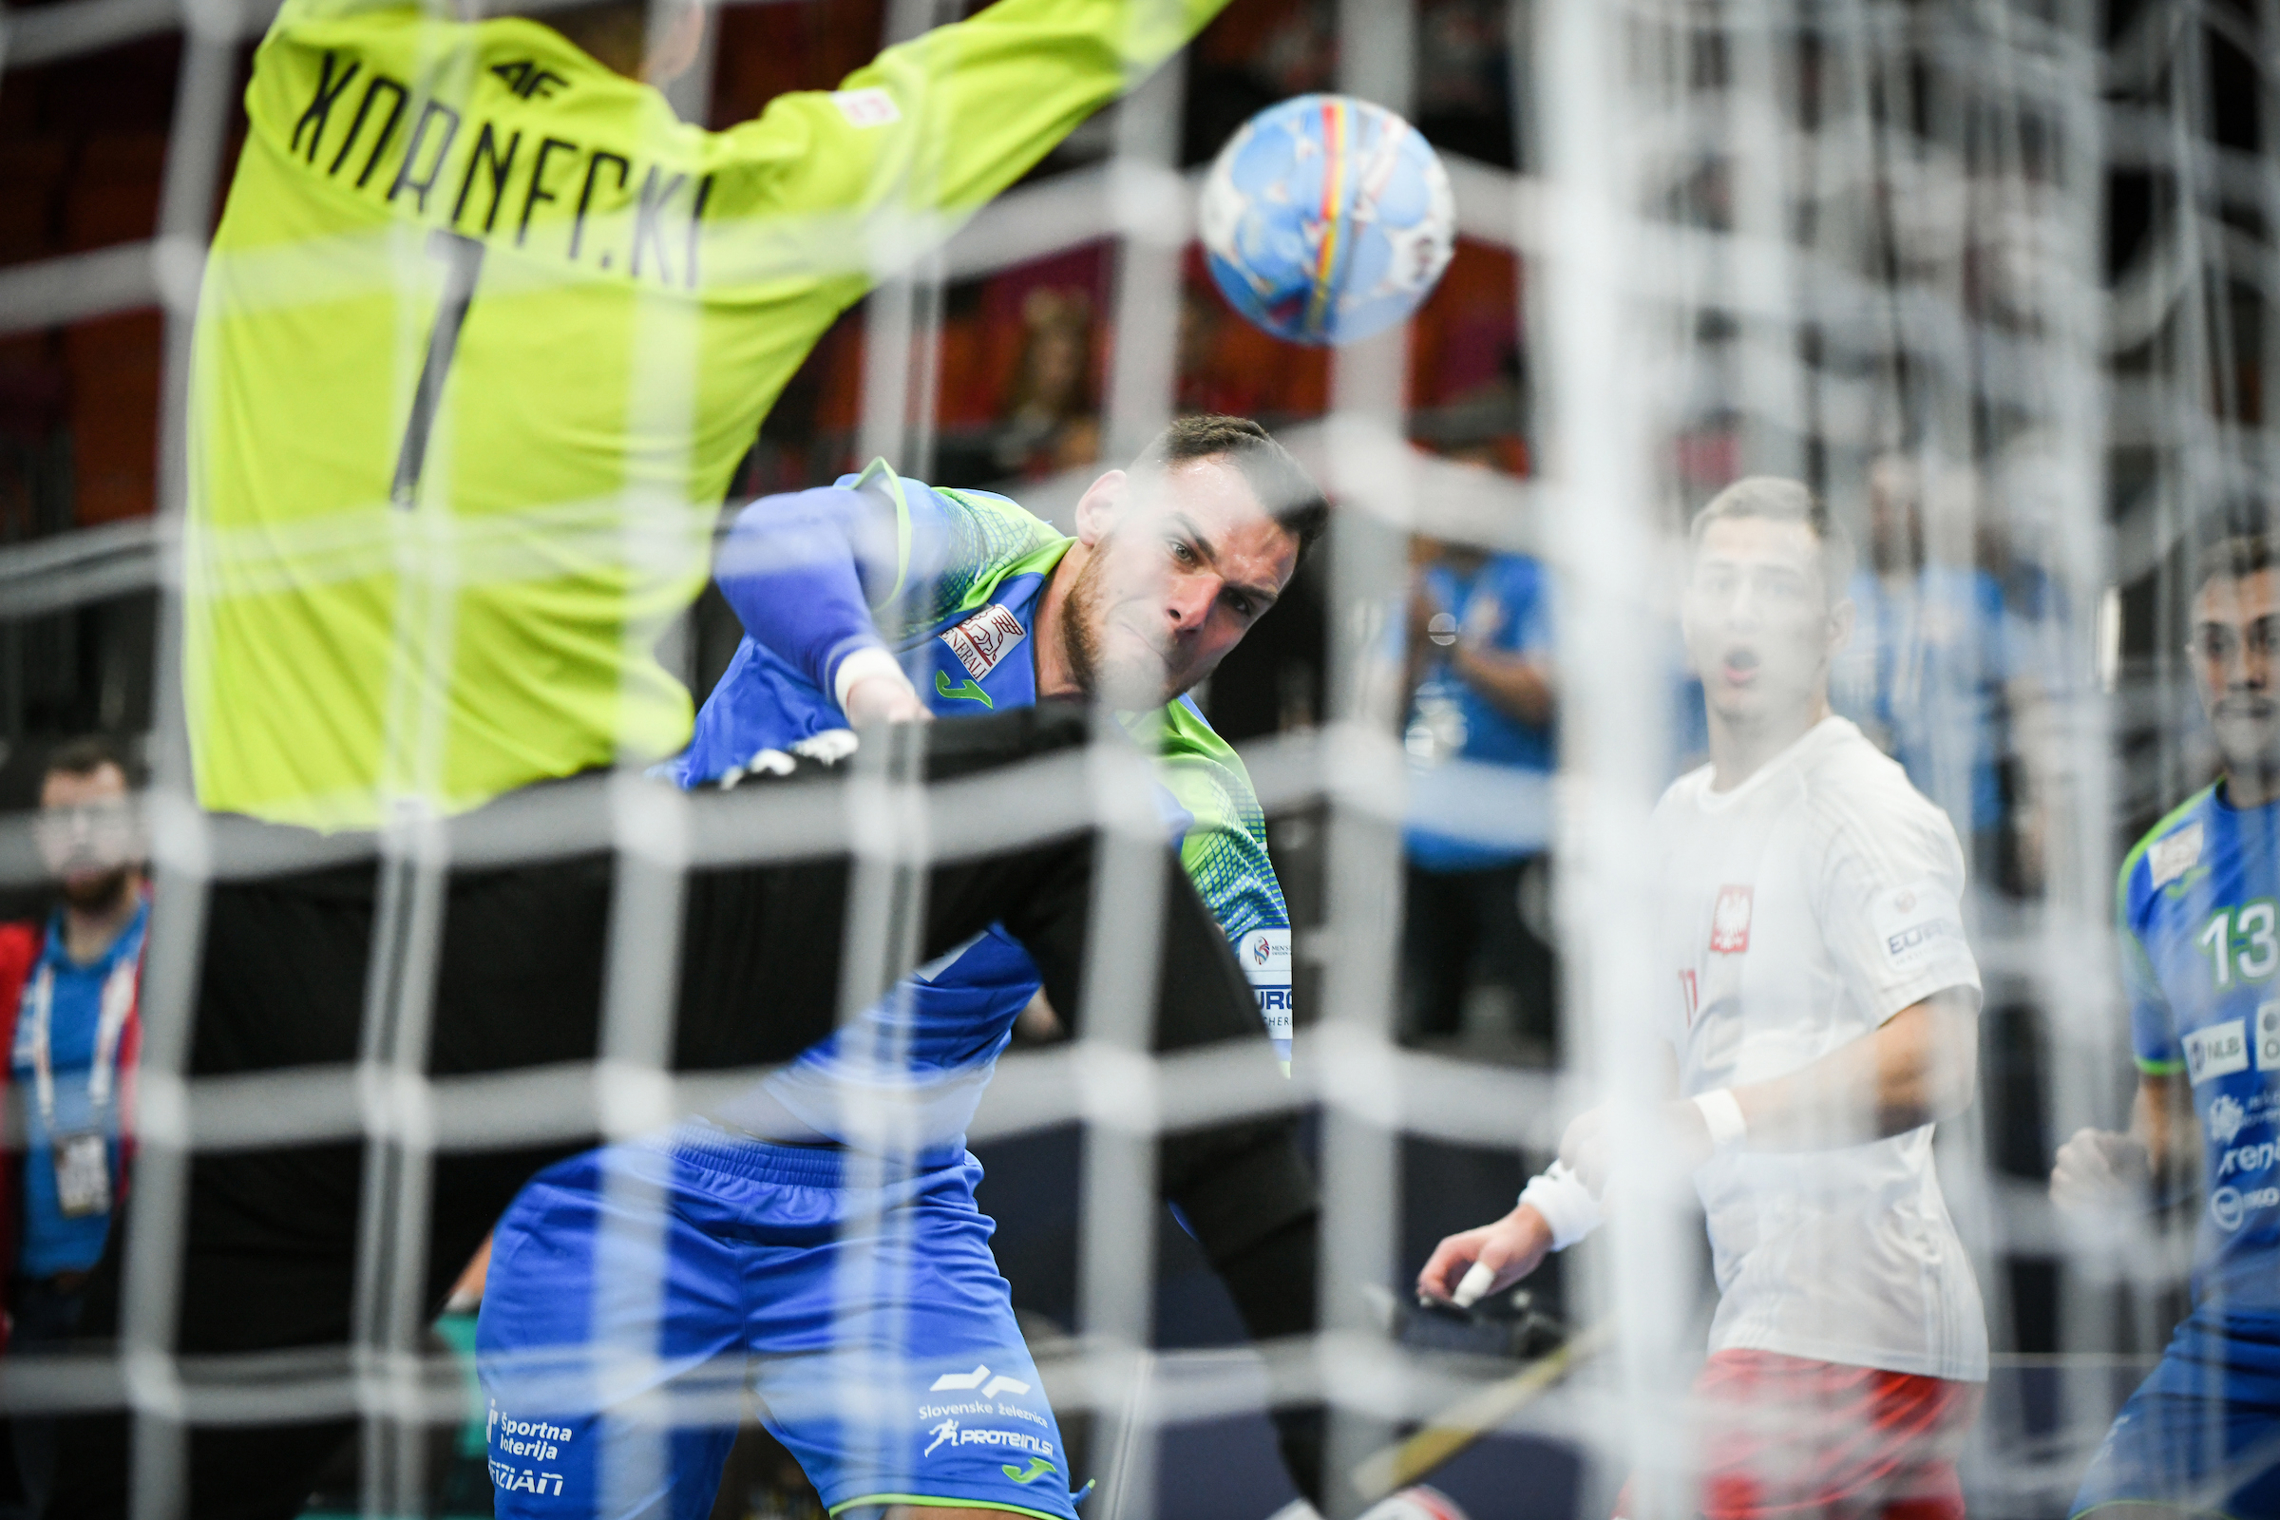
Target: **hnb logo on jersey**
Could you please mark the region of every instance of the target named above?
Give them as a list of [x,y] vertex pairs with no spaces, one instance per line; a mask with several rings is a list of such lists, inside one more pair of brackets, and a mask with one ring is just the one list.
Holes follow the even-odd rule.
[[1014,614],[1002,606],[992,605],[941,634],[940,638],[951,650],[975,682],[984,679],[1005,656],[1025,638],[1027,631]]
[[1748,950],[1753,901],[1753,888],[1748,885],[1725,885],[1720,888],[1714,908],[1709,947],[1712,954],[1742,954]]
[[2252,1037],[2248,1020],[2236,1019],[2185,1032],[2181,1039],[2191,1082],[2196,1086],[2208,1079],[2245,1071],[2253,1065],[2258,1072],[2280,1072],[2280,1000],[2268,1000],[2257,1006]]

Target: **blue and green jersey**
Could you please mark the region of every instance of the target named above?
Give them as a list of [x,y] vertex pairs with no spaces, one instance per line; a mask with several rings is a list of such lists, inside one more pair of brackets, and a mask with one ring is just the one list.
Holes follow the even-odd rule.
[[2220,1310],[2280,1311],[2280,804],[2240,811],[2227,804],[2220,785],[2196,794],[2150,830],[2125,859],[2117,885],[2118,926],[2137,1062],[2146,1073],[2180,1075],[2189,1081],[2205,1149],[2208,1200],[2200,1230],[2194,1297]]
[[[703,710],[676,774],[683,787],[704,786],[755,756],[846,725],[828,686],[839,661],[860,646],[891,648],[938,717],[968,716],[1034,705],[1037,695],[1033,638],[1042,594],[1072,541],[1002,495],[929,487],[877,464],[822,491],[762,500],[745,509],[724,552],[721,583],[749,629]],[[769,1086],[769,1099],[820,1131],[853,1082],[912,1108],[904,1132],[944,1145],[963,1130],[1015,1018],[1039,987],[1036,969],[1019,945],[995,929],[924,969],[870,1011],[860,1032],[844,1031],[807,1052]],[[1122,715],[1127,732],[1155,751],[1184,868],[1237,951],[1281,1060],[1289,1062],[1292,1018],[1290,920],[1267,850],[1264,815],[1241,759],[1185,696],[1154,712]],[[874,1055],[856,1058],[857,1040]]]

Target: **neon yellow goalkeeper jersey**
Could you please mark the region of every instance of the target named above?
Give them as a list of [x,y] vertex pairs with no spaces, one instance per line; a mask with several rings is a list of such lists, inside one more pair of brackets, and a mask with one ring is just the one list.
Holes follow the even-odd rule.
[[711,526],[733,469],[781,387],[837,313],[1024,172],[1072,128],[1183,44],[1226,0],[1010,0],[888,51],[833,92],[779,96],[758,119],[719,134],[679,123],[658,91],[610,72],[547,27],[516,17],[465,24],[370,0],[288,0],[255,58],[246,141],[206,272],[193,355],[184,688],[203,805],[327,829],[372,826],[402,802],[454,813],[535,779],[671,754],[690,737],[691,699],[651,646],[705,582]]

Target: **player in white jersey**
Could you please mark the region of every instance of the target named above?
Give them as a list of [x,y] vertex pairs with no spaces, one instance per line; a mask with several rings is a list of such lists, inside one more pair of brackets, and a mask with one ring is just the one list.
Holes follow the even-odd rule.
[[[1670,999],[1659,1022],[1670,1046],[1662,1143],[1691,1172],[1706,1215],[1720,1297],[1695,1403],[1703,1514],[1718,1519],[1815,1513],[1960,1520],[1964,1510],[1951,1455],[1977,1410],[1988,1363],[1982,1302],[1932,1169],[1932,1124],[1967,1107],[1974,1088],[1979,977],[1960,925],[1964,859],[1947,818],[1826,701],[1830,659],[1850,631],[1846,546],[1809,490],[1792,481],[1753,477],[1725,489],[1695,517],[1682,618],[1690,663],[1705,687],[1711,763],[1674,783],[1653,814],[1658,886],[1655,952],[1668,970]],[[1421,1292],[1465,1304],[1523,1275],[1597,1224],[1613,1148],[1604,1109],[1580,1115],[1563,1136],[1560,1159],[1501,1221],[1444,1239],[1419,1277]]]

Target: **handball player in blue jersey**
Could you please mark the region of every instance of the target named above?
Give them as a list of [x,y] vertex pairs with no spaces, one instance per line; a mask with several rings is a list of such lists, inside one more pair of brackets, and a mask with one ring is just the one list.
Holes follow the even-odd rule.
[[2199,1225],[2192,1307],[2155,1370],[2125,1404],[2082,1483],[2074,1514],[2128,1505],[2132,1515],[2280,1517],[2280,905],[2280,586],[2280,542],[2257,533],[2209,540],[2197,557],[2188,646],[2202,700],[2224,761],[2224,775],[2158,822],[2125,858],[2117,886],[2118,927],[2140,1082],[2128,1133],[2081,1130],[2058,1152],[2051,1193],[2065,1207],[2140,1206],[2191,1176],[2198,1131],[2206,1199]]
[[[1074,1475],[991,1253],[964,1130],[1039,974],[1023,948],[995,927],[924,967],[880,1002],[740,1098],[658,1140],[612,1146],[563,1162],[533,1179],[498,1228],[479,1332],[498,1514],[556,1519],[709,1514],[746,1388],[834,1514],[1071,1516]],[[723,545],[717,579],[747,631],[676,768],[683,786],[730,786],[856,724],[1025,708],[1048,698],[1105,699],[1135,740],[1158,755],[1169,840],[1251,976],[1263,1016],[1251,1061],[1271,1083],[1290,1048],[1290,923],[1266,853],[1264,819],[1240,761],[1185,696],[1274,604],[1327,517],[1319,492],[1263,429],[1233,418],[1177,421],[1130,470],[1105,473],[1080,501],[1072,540],[1002,497],[905,481],[880,462],[832,487],[753,502]],[[1165,1141],[1160,1179],[1261,1338],[1311,1329],[1316,1231],[1309,1189],[1262,1170],[1239,1125]],[[1284,1421],[1295,1477],[1311,1489],[1305,1418]]]

